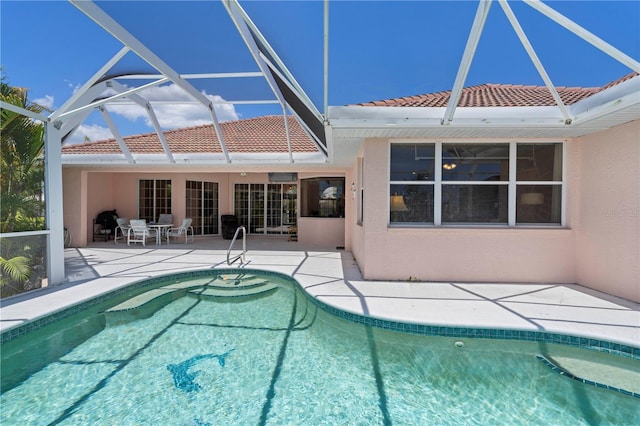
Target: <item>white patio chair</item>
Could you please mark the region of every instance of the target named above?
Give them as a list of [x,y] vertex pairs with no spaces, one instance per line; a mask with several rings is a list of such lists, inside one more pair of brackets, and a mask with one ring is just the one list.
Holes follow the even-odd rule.
[[173,224],[172,214],[160,214],[157,224],[160,225]]
[[130,221],[130,227],[127,233],[127,244],[141,242],[146,247],[146,240],[152,238],[157,239],[157,231],[149,228],[147,225],[145,220],[136,219]]
[[127,218],[118,218],[116,219],[117,225],[116,229],[115,227],[114,240],[115,244],[118,244],[118,233],[120,232],[121,237],[124,238],[127,236],[129,228],[130,228],[129,219]]
[[167,244],[171,243],[170,242],[170,237],[174,237],[178,238],[184,235],[185,241],[185,245],[188,241],[189,231],[191,232],[191,239],[193,243],[193,239],[194,231],[191,225],[193,219],[185,218],[179,227],[175,227],[171,228],[166,231]]

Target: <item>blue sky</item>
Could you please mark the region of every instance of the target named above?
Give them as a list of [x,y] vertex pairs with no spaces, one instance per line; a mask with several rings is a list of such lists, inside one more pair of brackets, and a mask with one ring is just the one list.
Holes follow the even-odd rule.
[[[452,87],[477,6],[476,1],[331,1],[330,8],[329,105],[341,105],[448,90]],[[56,109],[121,48],[121,44],[72,5],[64,1],[22,1],[0,0],[0,62],[9,85],[29,88],[29,99]],[[182,2],[170,1],[116,2],[108,1],[97,3],[181,73],[252,71],[258,70],[223,8],[215,1]],[[323,1],[246,1],[240,2],[320,111],[324,111],[323,72]],[[510,5],[530,40],[554,84],[565,86],[601,86],[631,71],[520,1],[509,1]],[[494,1],[465,86],[487,83],[543,84],[498,3]],[[636,60],[640,60],[640,0],[623,1],[548,1],[550,6]],[[244,79],[224,84],[197,82],[197,87],[213,99],[263,99],[270,95],[262,83]],[[158,116],[165,129],[208,123],[206,111],[185,104],[171,107],[158,104]],[[139,107],[123,107],[110,109],[123,135],[152,131]],[[280,107],[228,105],[217,111],[222,121],[280,112]],[[81,141],[84,136],[96,140],[112,137],[99,114],[92,114],[82,126],[74,141]],[[144,70],[147,65],[130,55],[117,66],[117,70]],[[168,99],[175,90],[165,85],[148,94],[154,100]]]

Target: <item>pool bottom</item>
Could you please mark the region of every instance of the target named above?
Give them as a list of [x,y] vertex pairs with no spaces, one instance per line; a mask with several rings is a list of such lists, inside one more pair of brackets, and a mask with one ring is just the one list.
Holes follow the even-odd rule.
[[[465,424],[580,424],[595,421],[606,424],[625,424],[630,419],[638,423],[637,400],[605,389],[591,388],[554,372],[535,357],[541,354],[551,357],[591,355],[618,362],[622,367],[638,369],[636,360],[546,343],[434,337],[402,334],[348,322],[326,313],[288,282],[282,282],[277,291],[264,298],[247,299],[238,304],[196,295],[179,298],[162,307],[152,306],[154,313],[138,320],[110,325],[30,377],[25,382],[2,395],[2,420],[32,424],[150,424]],[[169,366],[183,366],[183,381],[178,380]]]

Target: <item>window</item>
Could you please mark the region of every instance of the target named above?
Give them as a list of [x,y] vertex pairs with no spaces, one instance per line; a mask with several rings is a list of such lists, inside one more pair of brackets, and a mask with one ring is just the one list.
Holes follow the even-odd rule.
[[392,144],[391,149],[391,167],[390,174],[391,180],[390,195],[390,211],[392,223],[434,223],[434,178],[435,144]]
[[139,197],[138,206],[139,211],[138,216],[140,219],[144,219],[149,222],[157,220],[160,214],[171,214],[171,180],[139,180],[138,197]]
[[563,178],[562,174],[562,155],[563,145],[559,143],[454,143],[391,144],[390,153],[389,222],[393,224],[416,225],[494,224],[499,225],[536,224],[561,224]]
[[322,217],[326,218],[333,217],[344,217],[344,194],[345,178],[313,178],[301,180],[301,216],[306,217]]
[[517,144],[517,168],[516,177],[517,181],[516,198],[516,223],[543,223],[556,224],[561,222],[562,200],[562,144]]
[[442,169],[442,184],[441,219],[442,223],[499,223],[506,224],[508,219],[508,208],[509,154],[509,144],[443,144],[441,165]]

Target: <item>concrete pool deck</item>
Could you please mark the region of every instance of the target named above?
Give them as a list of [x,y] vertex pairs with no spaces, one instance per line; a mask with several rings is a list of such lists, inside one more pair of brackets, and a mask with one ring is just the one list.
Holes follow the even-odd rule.
[[[640,347],[640,304],[618,298],[577,285],[548,283],[517,284],[511,283],[401,282],[364,280],[351,253],[346,251],[305,246],[278,238],[249,238],[247,242],[246,267],[280,272],[294,277],[309,294],[321,301],[342,310],[387,320],[441,326],[482,328],[548,332],[591,338]],[[229,241],[221,238],[196,238],[195,242],[184,244],[132,246],[110,242],[92,243],[90,247],[65,249],[65,259],[67,282],[62,285],[43,289],[2,300],[0,310],[0,331],[4,331],[117,288],[147,278],[179,271],[210,268],[228,268],[226,258]]]

